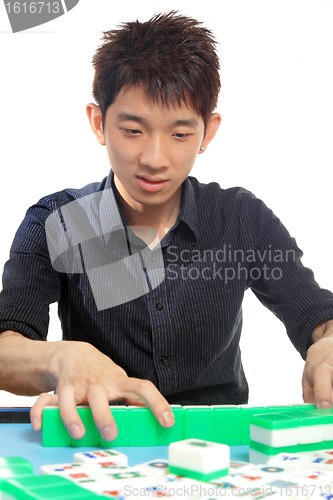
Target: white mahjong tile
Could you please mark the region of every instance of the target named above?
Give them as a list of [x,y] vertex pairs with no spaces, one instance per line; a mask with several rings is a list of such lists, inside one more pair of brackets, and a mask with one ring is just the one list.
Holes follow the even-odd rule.
[[230,448],[226,445],[194,438],[192,438],[174,442],[169,445],[169,467],[172,467],[191,470],[202,473],[207,473],[224,470],[229,468],[230,460]]
[[268,492],[271,487],[274,497],[278,497],[283,499],[296,500],[308,500],[311,496],[311,492],[308,486],[304,490],[304,486],[298,483],[291,480],[291,481],[274,480],[264,485],[264,487]]
[[182,483],[176,485],[172,483],[165,483],[161,481],[158,484],[149,486],[143,489],[142,488],[138,491],[139,489],[133,488],[131,493],[126,498],[130,500],[137,500],[139,494],[141,498],[159,498],[182,499],[189,500],[195,498],[191,494],[190,490]]
[[87,452],[79,452],[74,454],[73,459],[74,462],[86,463],[90,463],[107,462],[111,465],[126,466],[128,465],[128,456],[115,450],[109,449],[111,450],[99,450]]
[[333,494],[332,487],[330,486],[318,486],[314,489],[316,490],[311,491],[311,500],[332,500]]
[[114,463],[106,462],[99,462],[95,464],[91,464],[91,467],[96,467],[102,470],[106,470],[118,472],[123,471],[130,469],[130,467],[126,466],[114,465]]
[[323,470],[313,469],[304,469],[298,473],[298,475],[293,478],[295,481],[301,483],[305,481],[306,484],[322,484],[333,485],[333,472]]
[[109,488],[116,489],[120,488],[125,490],[131,486],[129,485],[135,485],[135,487],[145,487],[150,485],[157,479],[152,476],[148,476],[138,471],[130,469],[125,471],[116,472],[112,471],[100,471],[104,473],[98,474],[98,478],[107,482]]
[[40,469],[40,474],[43,475],[61,475],[59,476],[65,475],[71,472],[89,472],[98,468],[95,466],[90,466],[89,464],[81,463],[68,463],[64,464],[58,464],[42,465]]
[[150,475],[156,477],[162,477],[169,473],[168,460],[164,459],[156,459],[140,464],[136,465],[131,469],[134,470],[138,470],[142,472],[147,475]]
[[308,465],[309,468],[316,468],[320,470],[327,470],[333,472],[333,457],[329,458],[325,457],[315,456],[309,460]]
[[298,443],[298,437],[299,433],[297,427],[293,428],[283,429],[267,429],[250,423],[250,436],[251,440],[271,447],[296,446]]
[[298,438],[299,444],[320,443],[324,440],[324,425],[309,425],[305,426],[299,426],[298,429]]
[[228,480],[224,480],[217,481],[216,480],[209,482],[212,483],[216,488],[216,494],[219,498],[228,497],[234,497],[238,495],[239,493],[244,491],[244,487],[234,484],[232,481]]
[[202,498],[203,496],[216,494],[218,487],[214,484],[212,484],[205,482],[196,481],[192,479],[188,478],[180,478],[173,481],[168,481],[163,478],[156,482],[154,486],[156,488],[155,495],[157,497],[186,498],[191,499]]
[[296,468],[301,469],[311,460],[311,457],[302,454],[286,453],[280,453],[270,458],[267,462],[267,465],[276,465],[291,466]]
[[260,499],[272,498],[277,499],[284,498],[283,493],[281,494],[280,490],[276,488],[270,486],[264,485],[263,486],[254,488],[247,488],[249,489],[240,488],[238,492],[237,491],[237,496],[243,498],[245,497],[259,500]]
[[123,489],[103,489],[99,494],[107,498],[111,498],[114,500],[128,500],[128,496],[126,496]]
[[267,473],[260,473],[256,471],[252,472],[253,469],[251,469],[247,472],[241,473],[232,473],[228,475],[223,478],[218,478],[218,481],[223,481],[223,479],[229,481],[238,486],[255,487],[262,485],[267,481]]
[[314,455],[316,456],[325,457],[329,458],[329,457],[333,458],[333,449],[328,449],[324,450],[319,450],[315,451]]
[[93,467],[92,465],[91,469],[94,469],[94,473],[99,475],[100,476],[108,476],[111,474],[115,474],[127,472],[132,470],[132,468],[130,467],[115,467],[108,465],[104,467],[103,464],[98,464],[98,467]]
[[274,456],[266,454],[265,454],[259,451],[255,450],[250,447],[249,450],[249,459],[252,464],[264,464],[268,462],[268,460],[272,458]]
[[248,472],[252,475],[258,473],[263,474],[267,477],[269,476],[271,477],[280,478],[283,480],[288,480],[294,476],[299,473],[299,469],[289,466],[282,465],[264,464],[257,464]]
[[189,488],[192,494],[193,498],[197,498],[200,497],[200,485],[206,484],[191,478],[189,478],[172,474],[168,474],[162,478],[161,480],[164,484],[169,485],[175,488]]
[[92,491],[98,491],[98,486],[97,488],[98,482],[99,484],[101,480],[99,479],[97,473],[96,475],[97,470],[94,472],[69,472],[65,475],[61,476],[72,481],[79,486]]
[[229,473],[232,472],[244,472],[252,468],[253,468],[254,464],[249,462],[235,461],[231,460],[230,463],[229,469]]

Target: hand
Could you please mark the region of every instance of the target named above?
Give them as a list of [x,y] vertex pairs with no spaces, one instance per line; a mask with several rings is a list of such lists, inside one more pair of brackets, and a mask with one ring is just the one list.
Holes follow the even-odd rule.
[[82,342],[69,342],[64,341],[57,343],[58,347],[52,357],[49,369],[50,377],[54,379],[56,394],[42,393],[33,406],[30,414],[33,430],[40,430],[42,423],[42,413],[45,406],[59,406],[60,415],[70,435],[75,439],[81,439],[85,433],[85,429],[76,409],[77,404],[90,404],[94,421],[102,437],[107,441],[113,441],[117,436],[117,427],[109,407],[109,401],[120,400],[129,405],[145,406],[149,407],[160,424],[165,427],[171,427],[174,423],[174,417],[168,402],[167,402],[151,381],[128,377],[124,370],[90,344]]
[[314,331],[312,337],[315,343],[309,347],[303,374],[302,382],[303,390],[303,396],[304,402],[315,403],[317,408],[330,408],[332,404],[333,365],[333,321],[329,321],[318,326]]

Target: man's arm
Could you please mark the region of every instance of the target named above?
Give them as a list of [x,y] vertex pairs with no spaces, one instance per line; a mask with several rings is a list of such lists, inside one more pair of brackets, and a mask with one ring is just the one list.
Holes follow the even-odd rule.
[[[159,423],[166,428],[174,424],[173,414],[167,401],[150,381],[133,378],[129,378],[124,370],[90,344],[83,342],[66,341],[50,342],[31,340],[14,331],[5,331],[0,336],[0,389],[22,395],[37,395],[41,394],[31,410],[31,422],[34,430],[40,430],[42,423],[42,412],[44,407],[50,405],[58,405],[61,417],[68,431],[73,438],[78,439],[84,437],[85,429],[76,409],[76,404],[89,404],[98,430],[106,441],[113,441],[117,435],[117,428],[109,408],[109,401],[121,400],[128,404],[147,406],[151,409]],[[50,391],[56,391],[56,394],[45,394]]]
[[312,334],[312,339],[313,343],[308,350],[302,381],[304,402],[315,403],[317,408],[330,408],[332,404],[333,365],[333,320],[328,321],[320,323],[314,330]]

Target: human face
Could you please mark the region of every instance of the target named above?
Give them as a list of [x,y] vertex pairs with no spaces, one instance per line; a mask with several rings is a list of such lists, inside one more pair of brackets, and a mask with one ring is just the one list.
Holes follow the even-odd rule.
[[103,134],[111,166],[115,176],[115,183],[118,190],[127,203],[133,208],[153,206],[174,203],[180,199],[181,185],[192,169],[204,137],[204,124],[202,119],[192,108],[185,105],[167,106],[160,103],[155,103],[148,99],[147,95],[141,87],[134,87],[121,91],[114,102],[107,110]]

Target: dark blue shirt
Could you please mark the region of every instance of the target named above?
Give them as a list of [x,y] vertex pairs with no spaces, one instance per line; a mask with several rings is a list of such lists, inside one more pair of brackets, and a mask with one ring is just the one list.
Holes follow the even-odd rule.
[[[115,189],[112,173],[100,183],[89,184],[81,189],[68,189],[45,197],[29,209],[16,234],[3,275],[3,290],[0,295],[0,331],[14,330],[32,339],[46,340],[49,318],[49,304],[57,301],[64,339],[89,342],[125,369],[128,375],[151,380],[171,403],[190,404],[235,404],[248,402],[248,387],[242,365],[239,344],[242,325],[242,302],[245,291],[250,287],[260,301],[284,322],[289,338],[305,359],[312,331],[320,322],[333,318],[333,294],[318,287],[311,271],[303,266],[300,260],[302,253],[279,220],[263,202],[242,188],[221,189],[217,183],[201,184],[191,176],[183,183],[181,211],[175,224],[165,236],[158,247],[150,249],[132,232],[115,204]],[[134,298],[126,301],[119,297],[118,288],[103,270],[113,263],[124,261],[125,250],[142,265],[142,276],[133,287]],[[125,264],[120,270],[124,283],[134,283],[132,269]],[[46,233],[47,220],[52,220],[59,232],[50,239]],[[86,227],[86,221],[95,228],[92,234],[82,236],[82,226]],[[68,215],[75,200],[80,205],[80,214]],[[99,295],[94,292],[93,274],[98,275]],[[62,237],[73,235],[70,246]],[[116,236],[126,234],[126,243]]]

